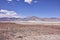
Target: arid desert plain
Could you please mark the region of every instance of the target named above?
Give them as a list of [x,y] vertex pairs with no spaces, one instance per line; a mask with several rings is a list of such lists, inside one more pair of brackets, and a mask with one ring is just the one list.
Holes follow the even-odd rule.
[[54,23],[56,24],[53,23],[49,25],[47,22],[47,24],[43,23],[45,24],[33,24],[35,23],[30,24],[32,23],[28,24],[30,23],[24,24],[20,24],[14,23],[4,22],[0,22],[0,40],[60,40],[60,23]]

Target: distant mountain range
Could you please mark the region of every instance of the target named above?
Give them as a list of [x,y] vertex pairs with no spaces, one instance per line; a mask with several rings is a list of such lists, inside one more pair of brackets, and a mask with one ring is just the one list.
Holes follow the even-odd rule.
[[19,18],[11,17],[13,18],[5,17],[0,17],[0,21],[60,21],[60,18],[40,18],[35,16],[32,16],[23,18]]

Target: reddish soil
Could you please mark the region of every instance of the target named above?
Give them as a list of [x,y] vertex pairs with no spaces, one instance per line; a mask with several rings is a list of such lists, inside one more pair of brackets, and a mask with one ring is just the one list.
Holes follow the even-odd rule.
[[[30,37],[30,36],[40,36],[40,35],[60,35],[60,26],[59,25],[23,25],[23,24],[15,24],[15,23],[0,23],[0,40],[25,40],[25,39],[23,39],[23,37],[25,38],[25,37],[28,37],[29,36]],[[21,38],[21,39],[17,39],[17,38]],[[33,40],[32,38],[31,40]],[[20,35],[20,36],[19,36]],[[27,39],[26,40],[27,40]],[[29,40],[29,39],[28,39]],[[37,39],[36,40],[37,40]]]

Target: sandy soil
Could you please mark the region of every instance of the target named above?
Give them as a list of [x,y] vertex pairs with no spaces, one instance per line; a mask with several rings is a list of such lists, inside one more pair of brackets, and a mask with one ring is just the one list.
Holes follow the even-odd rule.
[[21,24],[9,23],[0,23],[0,40],[60,40],[60,26],[58,25],[42,25],[44,24],[38,25],[27,25],[29,24],[25,25]]

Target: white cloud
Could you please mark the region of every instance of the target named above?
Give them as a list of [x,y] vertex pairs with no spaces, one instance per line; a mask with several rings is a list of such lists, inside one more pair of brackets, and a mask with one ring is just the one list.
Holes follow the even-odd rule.
[[10,2],[14,0],[6,0]]
[[34,3],[38,3],[39,2],[35,0]]
[[29,4],[31,4],[32,0],[25,0],[23,1]]
[[14,0],[7,0],[8,3],[12,2]]
[[16,12],[12,11],[5,10],[1,9],[0,12],[0,17],[16,17],[17,18],[21,16],[18,16]]
[[[32,2],[37,3],[39,1],[35,0],[24,0],[25,3],[31,4]],[[9,3],[13,1],[13,0],[7,0],[8,2]],[[16,1],[21,1],[19,0],[14,0]]]

